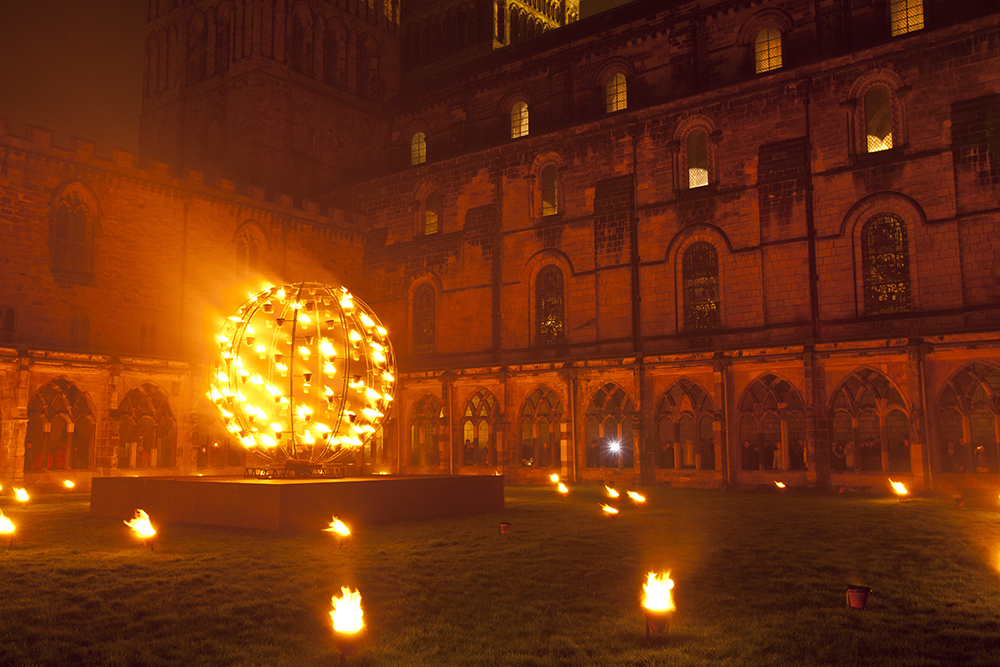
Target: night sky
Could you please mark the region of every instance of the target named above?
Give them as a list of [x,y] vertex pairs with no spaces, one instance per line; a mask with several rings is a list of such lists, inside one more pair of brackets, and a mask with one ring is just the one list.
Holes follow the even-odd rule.
[[[97,142],[97,154],[107,156],[111,146],[137,151],[141,102],[143,35],[146,0],[0,0],[0,115],[10,119],[10,133],[23,136],[28,123],[54,130],[56,145],[68,146],[69,136],[76,136]],[[583,0],[580,14],[584,17],[624,3],[629,0]]]

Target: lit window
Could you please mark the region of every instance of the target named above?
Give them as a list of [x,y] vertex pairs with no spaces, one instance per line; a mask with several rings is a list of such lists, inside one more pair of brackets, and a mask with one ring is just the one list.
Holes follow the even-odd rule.
[[704,130],[698,129],[689,134],[687,144],[688,182],[688,187],[692,189],[708,185],[709,181],[707,136]]
[[923,0],[890,0],[890,13],[891,35],[896,36],[923,29],[924,25],[923,12]]
[[684,322],[686,330],[699,330],[716,328],[720,323],[719,303],[718,256],[714,246],[706,242],[698,242],[687,249],[683,255],[682,274],[684,289]]
[[511,138],[514,139],[527,136],[529,132],[529,124],[528,107],[526,103],[522,101],[517,103],[512,107],[510,115],[511,127]]
[[425,201],[424,214],[424,235],[434,234],[439,231],[439,224],[440,208],[438,194],[430,194]]
[[781,33],[777,28],[770,27],[759,31],[756,36],[754,46],[756,73],[763,73],[777,69],[782,66],[782,56]]
[[548,265],[539,272],[536,281],[536,298],[538,322],[537,331],[538,342],[543,345],[558,343],[562,341],[564,337],[563,275],[559,268],[553,265]]
[[906,226],[903,221],[893,215],[879,215],[868,221],[862,231],[862,261],[865,314],[870,315],[904,312],[911,310],[910,276]]
[[550,165],[544,168],[542,172],[541,182],[542,202],[542,215],[546,216],[558,213],[558,172],[556,166]]
[[615,112],[627,109],[627,85],[625,76],[620,73],[615,73],[608,81],[605,86],[606,104],[606,109],[607,113]]
[[411,140],[411,166],[419,165],[426,162],[426,138],[424,132],[419,132],[414,135]]
[[893,145],[891,103],[889,92],[884,86],[876,86],[869,90],[865,97],[865,114],[867,141],[867,149],[869,153],[891,149]]

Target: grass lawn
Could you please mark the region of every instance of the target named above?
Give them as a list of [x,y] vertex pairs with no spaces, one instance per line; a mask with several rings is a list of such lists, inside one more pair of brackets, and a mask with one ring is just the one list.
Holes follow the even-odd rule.
[[[638,509],[623,501],[621,517],[614,524],[602,515],[603,487],[574,487],[565,499],[549,488],[509,488],[503,514],[359,527],[340,549],[330,533],[288,533],[180,524],[160,525],[154,552],[142,547],[120,520],[89,516],[88,496],[39,496],[22,509],[6,494],[0,506],[19,527],[12,548],[0,545],[0,665],[335,665],[339,661],[331,638],[331,596],[345,584],[360,589],[367,630],[358,652],[347,665],[798,665],[1000,665],[1000,508],[977,509],[930,497],[911,500],[791,493],[647,489],[648,505]],[[648,570],[671,570],[677,610],[667,634],[646,639],[639,598]],[[875,588],[866,612],[845,613],[845,589],[850,582]],[[511,535],[498,536],[499,521],[512,522]]]

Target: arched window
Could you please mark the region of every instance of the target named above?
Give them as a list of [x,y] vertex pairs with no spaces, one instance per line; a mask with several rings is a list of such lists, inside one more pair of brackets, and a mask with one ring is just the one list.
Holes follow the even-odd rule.
[[715,409],[711,397],[698,385],[686,379],[681,379],[664,393],[657,410],[656,425],[656,466],[662,469],[679,469],[684,468],[715,469],[715,451],[713,423]]
[[831,399],[832,447],[831,465],[835,470],[889,472],[907,472],[911,470],[909,448],[909,424],[908,411],[903,398],[885,376],[871,369],[863,369],[854,373],[843,382]]
[[554,165],[548,165],[542,169],[541,178],[542,215],[547,216],[559,213],[558,192],[558,168]]
[[891,149],[893,145],[893,138],[892,107],[889,91],[883,86],[874,86],[866,93],[864,101],[865,107],[865,123],[867,139],[867,151],[871,153]]
[[758,74],[778,69],[782,66],[782,44],[780,31],[774,27],[769,27],[761,30],[755,35],[754,44],[755,70]]
[[242,233],[236,241],[236,261],[237,265],[236,272],[237,277],[241,279],[252,277],[256,275],[260,272],[260,256],[258,243],[256,237],[250,233]]
[[460,424],[463,441],[462,461],[465,466],[496,466],[496,423],[499,413],[498,403],[494,395],[485,389],[480,389],[467,401]]
[[998,469],[998,444],[1000,440],[1000,371],[996,367],[978,362],[974,362],[953,375],[946,384],[939,398],[937,414],[937,459],[935,467],[942,472],[963,472],[996,473]]
[[436,297],[434,287],[428,283],[424,283],[414,292],[412,307],[413,337],[413,352],[421,354],[434,352],[436,343]]
[[627,109],[627,84],[626,77],[620,72],[612,75],[605,83],[605,92],[606,112],[611,113],[621,111]]
[[720,325],[720,301],[718,257],[715,247],[707,242],[699,242],[690,246],[684,253],[682,265],[682,274],[684,294],[684,326],[686,330],[706,330],[716,328]]
[[411,167],[426,163],[426,153],[427,149],[426,142],[426,135],[422,132],[415,133],[411,140],[411,153],[410,153]]
[[553,391],[545,387],[538,387],[527,397],[521,411],[519,427],[520,441],[520,462],[523,466],[544,468],[559,467],[561,463],[561,430],[563,407],[560,399]]
[[118,407],[119,442],[117,452],[117,465],[118,469],[131,468],[169,468],[175,465],[176,425],[166,394],[154,384],[145,383],[127,393]]
[[91,239],[92,231],[90,222],[91,211],[77,192],[70,192],[59,200],[55,207],[54,226],[52,233],[52,267],[54,271],[78,273],[89,273],[91,269]]
[[418,466],[426,466],[437,465],[440,459],[438,439],[438,426],[444,417],[443,408],[440,400],[428,392],[416,402],[411,420],[411,465]]
[[85,469],[91,466],[91,451],[95,430],[95,421],[85,392],[69,380],[58,378],[46,384],[33,395],[28,404],[28,422],[25,440],[24,472],[58,469]]
[[753,452],[751,456],[741,455],[743,465],[757,466],[743,469],[780,470],[805,469],[806,427],[804,404],[798,391],[786,381],[769,373],[753,381],[744,392],[739,407],[741,452],[748,449]]
[[687,157],[688,187],[692,189],[709,185],[709,177],[708,140],[706,132],[702,129],[695,129],[687,137]]
[[292,30],[291,59],[292,70],[307,75],[312,75],[312,44],[309,35],[311,31],[305,19],[300,15],[296,14],[293,19]]
[[200,12],[195,14],[189,25],[188,60],[188,72],[187,83],[191,84],[201,81],[206,77],[207,69],[207,34],[204,17]]
[[512,106],[510,113],[510,127],[512,139],[528,136],[529,130],[529,124],[528,107],[527,103],[523,101],[519,101]]
[[435,234],[440,231],[439,221],[440,215],[440,207],[439,198],[436,193],[432,193],[427,196],[424,204],[423,231],[424,235]]
[[537,327],[537,340],[540,345],[549,345],[563,342],[565,337],[563,275],[558,266],[548,265],[541,269],[537,275],[535,287],[536,295]]
[[890,0],[889,9],[891,31],[892,37],[923,29],[924,25],[923,10],[923,0]]
[[908,243],[905,223],[895,215],[884,214],[872,217],[862,229],[862,262],[865,314],[872,315],[905,312],[911,310],[910,277]]
[[608,383],[597,390],[590,402],[585,414],[585,440],[587,444],[587,466],[594,468],[600,467],[611,468],[632,468],[634,464],[633,437],[637,417],[633,402],[622,388],[613,383]]
[[380,60],[378,42],[368,34],[358,43],[357,60],[357,95],[365,99],[375,101],[380,100]]

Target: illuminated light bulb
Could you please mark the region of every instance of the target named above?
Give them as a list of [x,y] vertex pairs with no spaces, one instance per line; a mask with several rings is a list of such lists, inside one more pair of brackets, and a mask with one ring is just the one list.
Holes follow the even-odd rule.
[[319,348],[321,353],[326,356],[336,356],[336,352],[329,340],[323,339],[320,344]]

